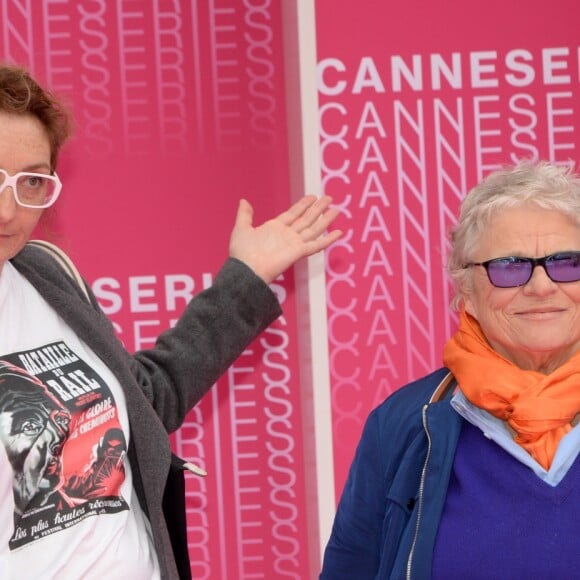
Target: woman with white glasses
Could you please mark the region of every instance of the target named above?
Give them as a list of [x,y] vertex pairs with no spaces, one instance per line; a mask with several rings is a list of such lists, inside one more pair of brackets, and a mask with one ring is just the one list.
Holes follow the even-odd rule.
[[287,211],[257,227],[252,227],[252,207],[242,200],[230,240],[230,254],[212,287],[193,298],[175,327],[160,335],[154,347],[131,355],[125,350],[87,285],[77,283],[47,251],[28,242],[42,214],[57,201],[62,186],[56,171],[58,154],[69,133],[69,117],[59,102],[20,67],[0,64],[0,576],[2,580],[114,578],[143,579],[190,577],[186,543],[173,522],[184,523],[183,497],[173,492],[182,482],[173,470],[168,434],[179,427],[189,411],[256,336],[281,314],[279,303],[267,284],[298,260],[328,247],[341,232],[324,233],[338,212],[328,208],[331,199],[306,196]]
[[452,232],[449,272],[457,287],[458,330],[443,349],[443,368],[397,391],[369,415],[342,495],[325,555],[321,579],[481,579],[566,578],[575,576],[580,565],[579,537],[580,483],[580,243],[580,178],[569,169],[542,162],[524,162],[492,172],[464,198],[458,222]]

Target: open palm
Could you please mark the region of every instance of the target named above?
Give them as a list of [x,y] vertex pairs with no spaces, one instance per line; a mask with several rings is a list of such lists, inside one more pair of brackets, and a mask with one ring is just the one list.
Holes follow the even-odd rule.
[[241,260],[254,270],[265,282],[269,283],[300,259],[316,253],[326,248],[340,237],[341,233],[338,229],[325,234],[325,231],[338,215],[338,210],[329,207],[332,201],[330,197],[317,198],[313,195],[307,195],[294,204],[286,211],[256,227],[253,226],[253,209],[249,202],[243,199],[240,202],[235,223],[230,240],[230,256]]

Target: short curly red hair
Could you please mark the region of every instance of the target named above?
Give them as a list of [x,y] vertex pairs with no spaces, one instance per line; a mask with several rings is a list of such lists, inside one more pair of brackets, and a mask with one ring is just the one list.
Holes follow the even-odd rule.
[[60,100],[51,92],[41,87],[25,68],[12,64],[0,64],[0,111],[12,114],[30,114],[37,118],[45,128],[50,143],[51,153],[51,167],[53,171],[56,167],[58,156],[62,146],[72,132],[72,118],[68,110]]

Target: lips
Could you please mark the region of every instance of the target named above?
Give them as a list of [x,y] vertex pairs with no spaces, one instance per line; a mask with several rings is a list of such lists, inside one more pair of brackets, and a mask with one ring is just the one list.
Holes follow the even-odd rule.
[[533,309],[522,311],[516,312],[515,314],[520,317],[541,318],[545,318],[564,313],[567,310],[563,308],[542,308],[540,309]]

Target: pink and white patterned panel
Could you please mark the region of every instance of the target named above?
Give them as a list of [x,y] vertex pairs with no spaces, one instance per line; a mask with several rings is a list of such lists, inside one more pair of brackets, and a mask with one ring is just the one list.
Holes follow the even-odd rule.
[[400,386],[441,366],[442,346],[455,328],[456,318],[448,307],[453,294],[444,270],[448,246],[447,235],[463,195],[490,170],[521,158],[541,158],[564,164],[578,161],[580,126],[580,40],[578,34],[578,5],[572,0],[557,0],[550,5],[534,0],[523,6],[494,0],[483,3],[409,0],[402,2],[322,0],[316,1],[319,110],[323,191],[333,196],[342,213],[339,225],[346,234],[327,255],[327,292],[336,490],[340,493],[359,433],[369,410]]
[[[262,0],[0,0],[0,57],[27,66],[70,103],[76,118],[75,136],[63,154],[58,170],[64,185],[63,194],[43,231],[68,251],[90,283],[129,351],[150,346],[159,332],[173,324],[191,296],[209,285],[228,252],[228,239],[240,196],[254,204],[256,223],[283,210],[290,202],[280,3]],[[303,448],[310,440],[303,437],[293,276],[291,272],[272,284],[284,305],[284,316],[255,341],[194,411],[173,439],[175,451],[207,468],[208,478],[188,477],[189,543],[195,579],[307,578],[308,560]]]

